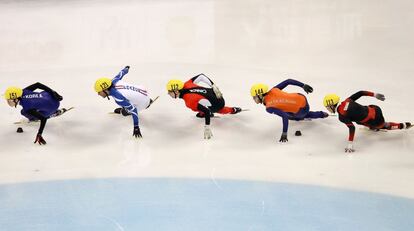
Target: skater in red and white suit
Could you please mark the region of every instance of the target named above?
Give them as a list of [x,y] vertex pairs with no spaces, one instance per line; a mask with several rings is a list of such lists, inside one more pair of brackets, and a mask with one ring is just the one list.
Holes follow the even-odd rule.
[[[185,83],[180,80],[170,80],[167,84],[167,90],[169,95],[173,98],[182,98],[185,102],[186,106],[197,113],[196,116],[201,118],[205,118],[204,138],[209,139],[213,136],[210,127],[210,118],[214,116],[214,113],[227,114],[234,114],[238,113],[242,111],[242,109],[238,107],[225,107],[225,101],[218,87],[214,84],[210,78],[203,74],[199,74],[186,82]],[[204,87],[199,85],[201,83],[205,84],[209,87]]]

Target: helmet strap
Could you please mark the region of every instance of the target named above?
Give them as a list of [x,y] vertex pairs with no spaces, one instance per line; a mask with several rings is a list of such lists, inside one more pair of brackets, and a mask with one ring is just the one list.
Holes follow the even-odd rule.
[[107,99],[110,100],[109,95],[107,90],[104,90],[104,94],[105,93]]
[[15,103],[15,107],[16,109],[19,102],[19,99],[15,98],[17,99],[14,99],[13,102]]
[[336,112],[337,104],[328,106],[330,108],[331,112],[335,114]]
[[258,95],[258,98],[263,105],[264,102],[264,95]]
[[177,88],[174,90],[173,91],[175,98],[179,98],[180,92]]

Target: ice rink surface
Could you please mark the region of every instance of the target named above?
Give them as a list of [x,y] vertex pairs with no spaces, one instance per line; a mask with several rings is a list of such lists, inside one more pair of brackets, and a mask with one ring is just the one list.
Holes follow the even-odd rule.
[[[375,104],[383,108],[385,120],[396,122],[414,121],[412,104],[414,45],[414,3],[410,1],[303,0],[199,1],[194,0],[116,1],[81,0],[56,1],[2,0],[0,6],[0,93],[10,86],[25,87],[36,82],[43,82],[63,95],[62,106],[76,108],[63,116],[49,120],[43,136],[49,144],[42,146],[33,144],[38,124],[23,125],[24,133],[16,133],[17,126],[12,123],[21,120],[20,108],[10,108],[4,100],[0,105],[0,230],[319,230],[412,230],[414,209],[414,131],[372,132],[357,128],[354,154],[344,154],[349,130],[334,117],[312,121],[290,122],[289,143],[278,143],[282,128],[281,118],[266,112],[263,105],[255,105],[249,94],[251,85],[260,81],[273,86],[288,78],[294,78],[312,86],[315,92],[307,96],[312,110],[323,110],[322,99],[326,93],[336,93],[344,99],[359,90],[368,90],[385,94],[384,103],[368,96],[358,101],[364,105]],[[170,98],[165,91],[166,82],[172,78],[186,80],[200,73],[206,74],[221,88],[228,106],[239,106],[251,110],[235,115],[222,116],[212,119],[213,140],[203,140],[203,120],[196,118],[183,101]],[[138,141],[132,137],[132,118],[109,114],[115,107],[115,103],[99,97],[93,90],[95,79],[102,77],[113,77],[126,65],[132,66],[125,82],[147,86],[153,97],[160,95],[159,101],[140,114],[140,126],[144,138]],[[292,86],[285,91],[304,93],[302,89]],[[295,130],[302,130],[303,137],[294,137]]]

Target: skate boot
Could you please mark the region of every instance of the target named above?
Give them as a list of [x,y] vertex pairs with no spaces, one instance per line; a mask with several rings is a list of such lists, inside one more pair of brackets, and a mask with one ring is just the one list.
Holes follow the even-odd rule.
[[116,108],[115,110],[114,108],[114,113],[118,114],[122,114],[121,113],[122,108]]
[[51,117],[56,117],[61,115],[66,112],[66,109],[64,108],[60,109],[58,109],[55,113],[50,116]]
[[402,123],[402,129],[409,129],[413,127],[413,126],[414,125],[409,122],[404,122],[406,123]]
[[237,107],[233,107],[233,112],[230,113],[232,114],[236,114],[241,112],[243,110],[241,108]]
[[116,108],[114,111],[114,113],[118,114],[122,114],[124,116],[129,116],[130,114],[128,111],[123,108]]

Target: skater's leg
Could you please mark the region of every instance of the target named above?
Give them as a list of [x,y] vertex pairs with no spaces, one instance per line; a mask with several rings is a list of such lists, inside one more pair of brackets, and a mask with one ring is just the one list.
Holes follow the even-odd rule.
[[118,114],[122,114],[123,116],[127,116],[131,115],[126,109],[122,108],[116,108],[114,111],[114,113]]
[[35,117],[30,114],[22,109],[21,111],[21,115],[22,115],[28,119],[30,121],[35,121],[39,119]]
[[218,113],[223,114],[236,114],[242,111],[242,109],[238,107],[224,107],[218,111]]
[[374,105],[372,105],[368,106],[375,109],[375,116],[373,120],[369,120],[365,125],[369,127],[371,128],[369,129],[382,129],[391,130],[404,129],[408,129],[412,127],[412,124],[409,122],[402,123],[392,122],[385,122],[384,119],[382,112],[382,111],[378,106]]
[[390,122],[387,122],[383,124],[385,125],[380,129],[392,130],[403,129],[408,129],[412,127],[413,126],[410,122],[400,123]]
[[310,111],[305,117],[305,118],[312,119],[325,118],[329,116],[329,114],[325,112],[321,111]]
[[288,114],[288,118],[291,120],[295,120],[297,121],[304,120],[308,114],[309,112],[309,105],[306,103],[305,107],[301,108],[297,113],[285,113]]

